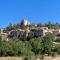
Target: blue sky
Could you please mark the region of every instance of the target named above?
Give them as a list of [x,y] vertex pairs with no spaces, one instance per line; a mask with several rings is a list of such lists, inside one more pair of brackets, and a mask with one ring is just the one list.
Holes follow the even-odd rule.
[[32,23],[40,23],[38,22],[43,23],[47,23],[49,21],[53,22],[51,23],[56,23],[56,22],[60,23],[60,0],[0,0],[0,28],[4,28],[5,27],[10,23],[14,24],[19,23],[20,23],[21,19],[27,19]]

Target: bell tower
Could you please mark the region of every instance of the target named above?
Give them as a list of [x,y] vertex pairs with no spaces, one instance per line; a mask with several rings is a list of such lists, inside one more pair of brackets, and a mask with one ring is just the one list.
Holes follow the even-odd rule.
[[1,29],[1,35],[3,33],[3,29]]

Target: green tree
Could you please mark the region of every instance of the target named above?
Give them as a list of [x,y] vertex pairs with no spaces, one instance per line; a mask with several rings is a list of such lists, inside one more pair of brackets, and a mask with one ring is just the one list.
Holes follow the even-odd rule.
[[6,26],[6,30],[9,31],[13,29],[11,22],[7,28]]
[[51,22],[49,20],[48,24],[46,24],[49,29],[53,27],[51,26],[53,26]]
[[34,38],[30,40],[31,46],[32,46],[32,50],[35,54],[35,55],[39,54],[41,49],[42,49],[42,44],[41,46],[42,38],[40,37],[38,38]]
[[1,56],[16,56],[15,45],[16,44],[12,41],[13,42],[9,41],[9,42],[4,41],[2,42],[1,51]]
[[53,53],[52,52],[53,46],[54,36],[50,33],[49,33],[44,37],[43,38],[43,39],[41,43],[43,48],[41,50],[41,54],[40,52],[41,56],[42,60],[43,60],[45,54],[46,55],[52,55]]
[[1,49],[2,43],[2,37],[0,35],[0,57],[1,55],[1,51],[2,47]]
[[27,56],[31,55],[30,56],[33,54],[31,50],[32,47],[31,46],[29,43],[29,41],[28,43],[27,41],[23,43],[21,51],[22,54]]

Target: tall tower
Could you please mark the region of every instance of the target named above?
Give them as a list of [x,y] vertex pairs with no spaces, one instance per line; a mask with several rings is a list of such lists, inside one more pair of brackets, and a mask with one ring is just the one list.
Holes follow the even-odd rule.
[[3,33],[3,29],[1,29],[1,35]]
[[21,21],[21,25],[26,26],[31,24],[27,21],[29,20],[24,19]]

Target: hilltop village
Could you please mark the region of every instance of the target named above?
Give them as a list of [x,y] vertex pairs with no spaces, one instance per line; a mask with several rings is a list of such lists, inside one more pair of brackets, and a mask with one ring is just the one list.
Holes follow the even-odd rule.
[[8,56],[18,56],[18,57],[22,56],[24,59],[23,60],[32,60],[30,59],[34,56],[35,56],[35,59],[32,59],[33,60],[34,60],[39,57],[39,60],[41,56],[42,59],[40,60],[43,60],[45,56],[53,56],[60,55],[60,24],[56,23],[57,24],[51,24],[51,22],[47,23],[48,24],[44,24],[38,23],[40,24],[33,24],[35,23],[31,24],[28,20],[24,19],[18,24],[11,24],[10,22],[9,26],[5,27],[7,28],[1,29],[0,30],[0,55],[1,57],[5,56],[3,57]]
[[41,27],[41,24],[29,24],[31,23],[27,20],[23,19],[20,23],[21,24],[17,24],[13,25],[11,24],[7,27],[5,28],[7,29],[0,29],[0,36],[2,36],[2,40],[6,40],[7,41],[12,39],[13,40],[20,40],[18,39],[22,40],[26,40],[25,39],[29,40],[30,38],[37,37],[41,37],[42,35],[42,37],[46,35],[48,33],[52,33],[52,34],[56,36],[54,37],[59,37],[60,35],[60,28],[56,28],[57,24],[56,25],[54,28],[51,28],[51,23],[47,28],[47,24],[46,26],[42,25]]

